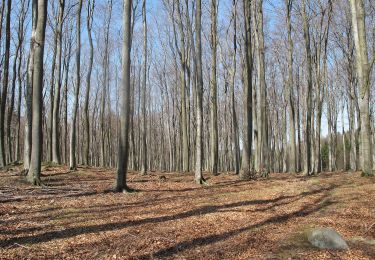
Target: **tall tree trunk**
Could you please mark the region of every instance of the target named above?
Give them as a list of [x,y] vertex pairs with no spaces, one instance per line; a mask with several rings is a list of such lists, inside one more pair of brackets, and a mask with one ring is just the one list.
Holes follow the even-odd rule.
[[47,10],[48,0],[33,0],[33,10],[36,14],[35,43],[33,50],[34,54],[33,71],[32,84],[33,88],[32,93],[32,143],[30,165],[27,176],[27,181],[35,185],[41,185],[40,175],[42,151],[42,107],[43,99],[42,101],[43,87],[43,62],[44,52],[45,32],[47,16]]
[[349,85],[349,111],[348,115],[350,138],[350,169],[354,171],[358,170],[357,163],[357,156],[356,141],[356,137],[355,116],[355,111],[354,102],[353,100],[355,95],[354,92],[354,82],[350,80]]
[[297,144],[298,148],[297,165],[297,172],[300,172],[301,170],[302,165],[301,164],[302,159],[301,150],[301,129],[300,110],[300,90],[299,71],[299,67],[297,70],[297,93],[297,109],[296,113],[297,121]]
[[234,166],[235,174],[240,174],[240,152],[239,141],[238,124],[236,111],[235,96],[235,86],[237,59],[236,60],[237,50],[237,4],[236,0],[233,0],[233,23],[234,29],[233,27],[234,32],[233,39],[233,66],[230,93],[231,97],[230,98],[232,117],[232,141],[234,148],[233,154],[234,156]]
[[71,36],[68,40],[67,46],[67,50],[65,50],[64,67],[65,71],[65,75],[63,92],[63,96],[64,104],[63,111],[64,131],[63,139],[64,147],[64,162],[68,164],[68,120],[67,116],[68,102],[68,87],[69,71],[71,56],[72,41]]
[[312,154],[311,139],[311,126],[312,94],[311,96],[312,88],[312,61],[311,57],[310,38],[310,34],[309,23],[306,11],[306,7],[305,0],[302,0],[302,6],[303,26],[305,46],[306,57],[307,75],[307,80],[306,109],[306,114],[305,139],[305,151],[306,149],[305,156],[306,156],[305,163],[304,171],[306,175],[312,175],[311,168],[311,158]]
[[143,0],[142,10],[143,24],[144,41],[143,44],[143,62],[142,85],[142,150],[141,148],[142,153],[141,174],[146,174],[148,169],[147,166],[147,152],[148,152],[146,140],[146,135],[147,131],[146,122],[147,118],[146,117],[146,100],[147,68],[148,64],[147,63],[147,25],[146,4],[146,0]]
[[77,19],[76,24],[77,28],[76,37],[76,80],[75,84],[73,110],[72,120],[70,132],[70,159],[69,166],[70,170],[76,170],[77,166],[76,153],[76,124],[78,108],[79,98],[80,82],[80,62],[81,40],[81,19],[82,1],[84,0],[79,0],[77,10]]
[[5,0],[3,0],[1,1],[0,14],[0,46],[1,48],[3,34],[2,33],[3,27],[3,23],[4,11],[5,7],[6,3],[5,5]]
[[263,173],[267,174],[269,171],[267,161],[268,159],[267,122],[266,114],[267,110],[266,92],[265,65],[265,51],[264,42],[263,19],[263,0],[259,0],[255,7],[256,11],[254,12],[256,24],[256,28],[255,32],[256,36],[255,46],[257,53],[257,64],[259,87],[258,96],[258,115],[259,145],[258,144],[259,154],[258,169]]
[[5,144],[4,146],[5,138],[4,128],[5,122],[5,114],[7,95],[8,86],[9,70],[10,48],[10,42],[11,38],[10,33],[11,11],[11,7],[12,1],[8,0],[7,3],[6,16],[5,41],[5,45],[4,64],[2,88],[0,100],[0,167],[6,166]]
[[217,107],[217,17],[218,7],[217,0],[211,0],[211,53],[212,57],[211,66],[211,100],[210,98],[211,104],[211,140],[210,145],[211,145],[210,149],[211,155],[211,170],[213,175],[218,175],[218,130]]
[[18,28],[18,42],[20,46],[20,55],[18,55],[18,67],[17,71],[18,87],[18,97],[17,106],[18,104],[17,113],[17,130],[16,143],[15,148],[16,146],[15,157],[18,162],[21,159],[20,152],[21,151],[20,146],[20,141],[21,119],[21,115],[22,93],[22,82],[23,82],[21,70],[22,69],[24,49],[24,44],[25,30],[24,30],[26,18],[28,13],[29,1],[27,0],[22,0],[20,4],[21,4],[22,7],[21,12],[19,18],[20,20]]
[[372,165],[372,148],[369,107],[370,95],[370,68],[368,58],[365,22],[365,13],[363,0],[350,0],[354,40],[356,53],[356,63],[359,91],[359,97],[361,129],[361,142],[360,146],[362,175],[367,176],[373,176]]
[[289,172],[295,173],[296,171],[297,159],[296,154],[296,150],[295,131],[296,133],[295,124],[295,115],[293,97],[293,52],[294,48],[293,43],[292,36],[291,15],[293,0],[285,0],[287,12],[287,19],[288,41],[288,68],[287,93],[286,91],[289,119],[289,130],[290,154],[290,161]]
[[243,6],[243,10],[245,22],[245,46],[244,50],[245,54],[245,74],[244,83],[245,81],[244,90],[244,98],[243,102],[244,110],[244,131],[243,144],[242,167],[238,178],[245,180],[253,177],[251,164],[252,142],[252,134],[253,128],[252,121],[252,80],[253,64],[252,49],[251,26],[251,1],[244,1]]
[[[179,53],[181,65],[181,86],[180,90],[181,100],[181,113],[182,147],[182,172],[189,172],[189,143],[188,126],[187,103],[186,105],[187,100],[186,93],[186,54],[185,50],[186,44],[185,35],[182,22],[182,17],[180,9],[180,1],[178,0],[176,2],[177,7],[178,19],[178,27],[180,35],[180,48]],[[175,44],[177,48],[177,40],[175,40]],[[175,38],[177,37],[175,32]]]
[[328,145],[329,149],[328,160],[328,169],[331,173],[333,170],[333,150],[334,150],[333,146],[333,142],[332,125],[332,100],[329,100],[328,109],[328,113],[327,111],[328,116],[327,120],[328,126]]
[[17,75],[18,81],[18,97],[17,106],[18,104],[17,113],[17,129],[16,146],[15,144],[16,149],[15,153],[15,157],[17,161],[21,160],[20,150],[21,152],[20,141],[21,119],[21,115],[22,95],[22,84],[23,82],[21,73],[21,69],[23,53],[23,43],[24,35],[22,32],[22,40],[19,58],[18,65]]
[[60,94],[62,82],[61,72],[62,56],[62,30],[64,15],[65,0],[59,0],[59,13],[56,31],[56,48],[57,64],[56,68],[57,78],[56,82],[57,84],[55,89],[54,98],[52,121],[52,161],[55,163],[60,164],[61,162],[60,150],[59,141],[59,125],[60,103]]
[[346,140],[345,135],[346,135],[345,131],[344,118],[344,112],[343,112],[345,109],[345,104],[344,100],[342,104],[341,115],[341,120],[342,132],[342,136],[343,154],[343,170],[346,171],[347,171],[347,155]]
[[53,139],[53,118],[54,112],[53,114],[54,108],[54,99],[55,92],[54,94],[55,88],[54,90],[55,81],[55,77],[56,61],[57,53],[58,35],[57,33],[58,29],[56,29],[55,31],[54,38],[53,50],[52,65],[51,72],[50,93],[50,103],[48,119],[47,124],[48,122],[47,131],[48,135],[47,142],[48,147],[47,152],[48,152],[47,161],[51,161],[53,160],[52,155],[53,143],[52,145]]
[[[107,91],[109,79],[109,32],[112,15],[112,0],[108,0],[108,19],[106,19],[106,23],[104,43],[103,69],[104,73],[103,78],[103,83],[101,100],[100,121],[100,130],[101,136],[100,140],[101,144],[101,154],[100,152],[101,163],[100,163],[102,167],[107,166],[107,164],[105,156],[107,151],[105,150],[106,131],[108,127],[105,122],[106,117],[105,114],[105,110],[107,98]],[[110,111],[107,112],[110,114]]]
[[32,0],[32,29],[30,43],[30,47],[28,61],[26,88],[25,93],[26,115],[26,119],[24,133],[24,154],[23,158],[24,164],[24,171],[28,171],[30,166],[31,153],[32,147],[32,101],[33,85],[34,63],[34,55],[35,37],[37,24],[37,20],[38,4],[37,0]]
[[[22,42],[18,41],[16,48],[16,51],[13,62],[13,70],[12,74],[13,74],[11,91],[11,95],[10,104],[8,108],[7,125],[7,134],[8,156],[9,160],[7,161],[11,162],[13,161],[12,140],[12,134],[11,127],[13,115],[15,94],[16,81],[17,77],[17,63],[18,57],[20,54],[20,50]],[[18,28],[18,34],[20,34],[20,30]]]
[[196,148],[196,155],[195,178],[195,182],[198,184],[204,184],[205,180],[202,173],[202,164],[203,142],[203,90],[202,62],[202,56],[201,33],[201,13],[202,15],[201,6],[201,0],[197,0],[196,13],[196,51],[195,55],[196,69],[195,74],[196,72],[196,91],[197,95],[196,112],[197,127]]
[[128,164],[129,144],[128,140],[129,134],[130,102],[130,67],[131,63],[130,59],[131,49],[131,10],[132,0],[124,0],[123,23],[123,38],[122,61],[122,84],[120,92],[120,135],[118,157],[118,163],[116,187],[116,191],[120,192],[124,192],[130,191],[126,183],[126,176]]
[[86,165],[90,165],[90,130],[89,109],[88,111],[89,105],[89,98],[91,86],[91,78],[93,63],[93,58],[94,52],[93,47],[92,30],[93,16],[95,5],[95,0],[89,0],[87,6],[87,18],[86,25],[88,36],[90,49],[89,54],[89,61],[87,74],[86,79],[86,89],[84,105],[85,130],[84,131],[85,138],[84,139],[84,161]]

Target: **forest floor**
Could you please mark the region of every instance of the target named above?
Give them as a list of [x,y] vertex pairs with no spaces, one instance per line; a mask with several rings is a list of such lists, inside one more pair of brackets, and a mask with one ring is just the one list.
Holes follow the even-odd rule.
[[[70,173],[66,167],[44,167],[42,177],[45,187],[32,187],[21,181],[16,168],[0,173],[0,259],[7,259],[160,259],[346,259],[375,259],[375,178],[362,178],[359,173],[325,173],[312,177],[289,174],[271,174],[270,178],[253,181],[239,181],[235,175],[225,173],[218,176],[207,175],[210,186],[200,187],[193,183],[193,174],[151,172],[145,176],[130,172],[128,178],[129,186],[139,191],[132,194],[112,193],[116,171],[97,168],[79,168],[77,172]],[[303,234],[310,227],[333,227],[348,241],[350,251],[319,250],[310,246]]]

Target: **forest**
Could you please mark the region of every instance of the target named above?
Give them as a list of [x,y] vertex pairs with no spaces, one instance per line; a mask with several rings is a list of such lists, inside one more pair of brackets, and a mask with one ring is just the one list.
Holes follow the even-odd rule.
[[375,2],[370,0],[39,0],[0,0],[0,259],[64,259],[69,258],[136,259],[375,259]]

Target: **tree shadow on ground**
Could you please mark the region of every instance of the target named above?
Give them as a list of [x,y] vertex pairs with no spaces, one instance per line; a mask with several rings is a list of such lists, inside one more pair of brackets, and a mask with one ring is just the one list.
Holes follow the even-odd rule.
[[[138,257],[140,259],[152,259],[162,257],[164,258],[173,256],[173,255],[199,246],[203,246],[211,244],[225,240],[229,238],[251,230],[266,226],[267,225],[276,223],[279,224],[283,223],[293,218],[304,217],[319,211],[322,209],[334,204],[334,202],[328,202],[323,200],[328,196],[324,195],[319,198],[315,203],[303,206],[302,208],[296,211],[289,213],[272,217],[254,224],[249,225],[244,227],[228,231],[224,233],[218,234],[214,234],[206,236],[180,242],[174,245],[160,250],[151,254],[145,255]],[[324,203],[319,203],[323,201]]]
[[[80,235],[85,234],[109,231],[151,223],[159,223],[168,221],[179,220],[195,216],[213,213],[217,212],[223,209],[227,209],[252,205],[264,205],[284,200],[289,199],[322,193],[326,194],[338,185],[332,185],[327,187],[323,187],[291,196],[280,196],[273,199],[243,201],[220,205],[208,205],[172,215],[158,216],[144,219],[123,221],[119,222],[100,224],[89,226],[83,226],[67,228],[63,230],[55,231],[50,231],[32,236],[15,237],[0,241],[0,247],[9,247],[16,243],[21,244],[35,244],[45,242],[56,239],[68,238]],[[312,213],[315,208],[314,207],[310,208],[303,208],[299,211],[294,213],[281,216],[277,216],[269,220],[270,224],[276,222],[279,220],[282,222],[294,216],[303,216]],[[261,224],[263,222],[238,230],[242,232],[246,230],[267,224],[268,222]],[[183,242],[183,245],[200,243],[202,241],[198,239],[197,241]],[[207,236],[207,239],[217,239],[217,235]],[[226,236],[237,233],[232,231],[231,231]],[[321,207],[317,207],[316,210],[322,209]]]

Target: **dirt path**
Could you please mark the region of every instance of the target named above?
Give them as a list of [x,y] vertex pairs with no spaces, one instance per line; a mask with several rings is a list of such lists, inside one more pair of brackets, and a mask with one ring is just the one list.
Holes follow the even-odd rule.
[[[129,185],[140,191],[129,195],[110,192],[115,178],[113,170],[80,168],[77,173],[69,173],[66,168],[50,168],[43,171],[43,179],[49,188],[34,188],[20,182],[16,172],[9,171],[0,173],[0,259],[40,258],[139,259],[177,258],[184,259],[375,259],[375,225],[371,227],[375,220],[375,178],[360,178],[358,173],[326,173],[310,178],[287,174],[272,174],[269,179],[248,182],[238,181],[235,175],[224,174],[209,179],[210,187],[198,187],[191,181],[193,176],[174,173],[152,173],[145,177],[134,173],[129,175]],[[345,237],[351,249],[346,252],[319,250],[310,247],[303,238],[302,231],[315,226],[332,227]],[[161,175],[166,176],[166,181],[160,180]]]

